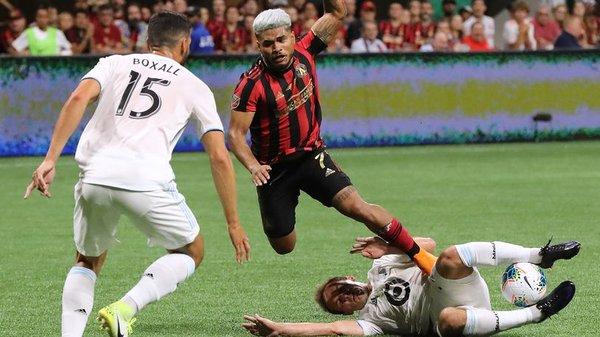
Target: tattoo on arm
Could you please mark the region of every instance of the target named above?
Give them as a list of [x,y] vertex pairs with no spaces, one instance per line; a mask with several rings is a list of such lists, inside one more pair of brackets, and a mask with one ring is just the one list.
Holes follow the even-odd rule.
[[334,203],[337,204],[342,202],[350,198],[357,190],[354,186],[353,187],[352,185],[345,188],[337,194],[334,198]]
[[325,14],[313,25],[312,29],[316,36],[324,42],[324,43],[329,44],[334,38],[341,26],[343,18],[347,15],[347,9],[344,0],[325,0],[324,2]]

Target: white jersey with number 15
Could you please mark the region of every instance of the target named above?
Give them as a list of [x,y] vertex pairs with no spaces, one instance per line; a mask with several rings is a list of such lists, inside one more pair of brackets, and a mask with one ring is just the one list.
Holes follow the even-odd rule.
[[180,64],[169,58],[154,54],[132,54],[123,56],[118,55],[102,58],[98,63],[83,79],[94,79],[101,85],[101,91],[97,108],[82,134],[76,152],[75,158],[81,170],[80,176],[83,182],[137,191],[147,191],[165,188],[174,178],[174,174],[169,163],[173,149],[189,121],[194,120],[197,124],[198,133],[201,138],[206,132],[216,130],[223,131],[223,126],[217,111],[213,94],[207,85]]

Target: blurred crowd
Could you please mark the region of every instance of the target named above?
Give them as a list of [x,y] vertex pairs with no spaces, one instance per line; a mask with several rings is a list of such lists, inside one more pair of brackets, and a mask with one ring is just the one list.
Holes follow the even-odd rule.
[[[336,37],[326,50],[331,53],[429,52],[456,52],[504,50],[541,50],[599,48],[600,7],[595,0],[577,0],[569,9],[564,0],[542,1],[534,14],[525,1],[514,1],[510,7],[510,19],[504,22],[503,27],[497,27],[495,19],[486,15],[486,4],[484,0],[461,1],[441,0],[441,10],[434,13],[433,3],[427,0],[397,1],[384,8],[372,1],[345,0],[349,12]],[[191,54],[234,54],[257,53],[256,39],[252,31],[252,24],[256,15],[265,8],[283,8],[292,18],[292,29],[297,36],[304,35],[322,14],[322,0],[242,0],[231,6],[232,1],[212,0],[206,8],[184,0],[155,0],[151,6],[124,0],[75,0],[72,10],[59,12],[53,5],[42,5],[36,10],[34,20],[28,22],[20,9],[6,0],[0,1],[8,10],[9,16],[0,35],[0,52],[15,55],[64,55],[145,52],[148,22],[153,13],[169,9],[187,15],[193,23]],[[501,29],[501,44],[495,40],[496,29]]]

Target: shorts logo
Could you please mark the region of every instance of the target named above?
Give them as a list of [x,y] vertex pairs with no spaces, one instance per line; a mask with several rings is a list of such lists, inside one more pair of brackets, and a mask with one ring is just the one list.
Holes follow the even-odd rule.
[[233,94],[232,97],[231,105],[231,109],[235,109],[239,107],[240,101],[240,97],[235,94]]
[[303,64],[298,64],[295,69],[296,75],[301,78],[305,77],[308,73],[307,67]]
[[325,175],[325,177],[331,176],[330,175],[335,173],[336,171],[333,170],[329,168],[327,168]]

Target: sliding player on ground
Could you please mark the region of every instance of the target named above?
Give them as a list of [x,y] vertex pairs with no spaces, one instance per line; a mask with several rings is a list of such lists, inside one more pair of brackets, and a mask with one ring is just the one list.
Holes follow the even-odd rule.
[[[491,307],[487,284],[476,268],[482,266],[497,266],[519,262],[526,262],[536,264],[543,268],[550,268],[558,259],[570,259],[579,253],[580,244],[575,241],[539,248],[528,248],[503,242],[475,242],[452,246],[444,250],[439,257],[431,275],[427,276],[396,248],[389,245],[379,238],[358,238],[352,250],[374,260],[372,268],[368,273],[368,283],[359,283],[349,276],[331,278],[317,290],[316,299],[322,308],[329,313],[349,315],[358,311],[358,320],[345,320],[328,323],[277,323],[257,315],[244,317],[248,321],[242,325],[252,334],[262,336],[370,335],[385,334],[407,336],[438,336],[443,337],[466,336],[486,336],[528,324],[541,322],[557,313],[569,304],[575,293],[575,285],[569,281],[563,282],[535,305],[521,309],[506,311],[494,311]],[[416,239],[423,248],[433,251],[435,244],[432,239]]]
[[113,337],[128,336],[136,314],[149,304],[175,291],[178,284],[190,277],[203,259],[204,245],[197,221],[176,187],[174,174],[169,162],[174,147],[189,121],[196,122],[201,140],[208,154],[213,178],[225,215],[231,240],[235,248],[237,262],[247,261],[250,248],[247,237],[238,219],[235,174],[225,143],[222,124],[217,112],[213,94],[205,84],[182,66],[189,53],[191,25],[185,16],[171,12],[163,12],[151,18],[148,31],[148,44],[152,53],[105,57],[85,76],[65,104],[58,119],[46,158],[35,171],[25,197],[37,188],[45,197],[50,197],[50,187],[55,174],[55,165],[68,139],[76,129],[89,103],[98,99],[98,106],[82,134],[75,157],[80,169],[80,179],[75,188],[74,235],[76,250],[76,261],[66,277],[62,300],[62,337],[82,336],[93,305],[95,283],[110,247],[117,242],[116,234],[119,218],[124,214],[147,236],[149,245],[163,246],[168,252],[149,266],[137,284],[119,300],[99,311],[100,324]]
[[[256,18],[253,25],[261,55],[251,69],[242,75],[233,95],[231,107],[232,111],[229,133],[229,142],[232,150],[243,165],[248,169],[257,188],[260,209],[264,230],[274,250],[281,255],[293,251],[296,242],[295,225],[295,210],[301,190],[328,207],[334,207],[343,214],[364,224],[372,231],[411,257],[425,272],[430,273],[436,258],[420,248],[399,221],[382,207],[365,202],[352,184],[349,177],[339,168],[325,150],[325,144],[320,135],[321,113],[315,56],[324,50],[337,33],[347,12],[345,2],[341,0],[325,0],[324,4],[325,14],[316,22],[305,36],[297,40],[292,31],[290,17],[281,9],[263,11]],[[245,141],[249,129],[252,142],[251,149]]]

